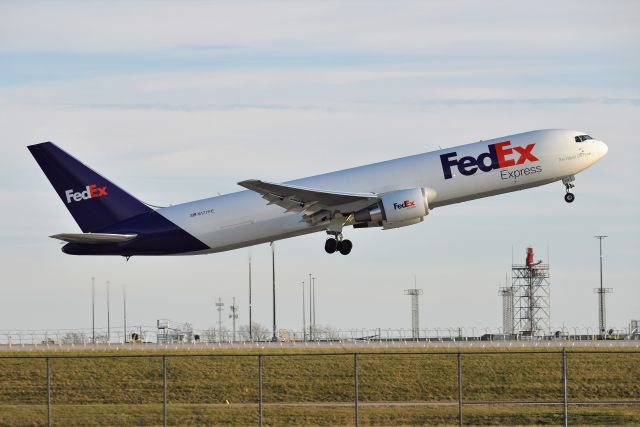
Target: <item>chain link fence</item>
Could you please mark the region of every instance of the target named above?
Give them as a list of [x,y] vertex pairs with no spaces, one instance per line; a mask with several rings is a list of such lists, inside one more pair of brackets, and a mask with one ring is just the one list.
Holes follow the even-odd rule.
[[[149,326],[129,326],[125,335],[124,328],[116,326],[110,329],[100,328],[93,330],[81,329],[0,331],[0,345],[13,346],[56,346],[69,345],[80,346],[94,344],[144,343],[165,344],[191,344],[250,343],[271,341],[273,336],[272,331],[257,323],[251,332],[246,324],[234,332],[224,328],[193,329],[189,324],[181,324],[179,328],[159,329]],[[409,329],[370,328],[356,329],[336,329],[326,326],[319,326],[314,329],[301,330],[281,329],[277,330],[277,341],[295,343],[310,342],[334,342],[339,343],[409,341],[445,342],[486,341],[591,341],[600,339],[597,329],[590,327],[560,327],[553,333],[535,336],[505,335],[500,328],[480,327],[455,327],[420,329],[416,335]],[[612,341],[640,341],[640,334],[638,330],[631,330],[612,328],[606,339]]]
[[609,424],[640,423],[640,351],[584,350],[528,351],[438,352],[434,351],[305,353],[300,352],[265,354],[252,353],[96,355],[12,355],[0,357],[0,425],[202,425],[406,425],[447,424],[543,424],[554,423]]

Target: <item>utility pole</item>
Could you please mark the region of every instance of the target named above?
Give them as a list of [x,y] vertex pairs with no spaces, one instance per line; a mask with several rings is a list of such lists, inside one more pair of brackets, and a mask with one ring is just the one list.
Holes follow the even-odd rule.
[[272,273],[273,295],[273,332],[272,341],[275,342],[277,341],[276,328],[276,290],[275,267],[275,249],[274,242],[271,242],[272,262]]
[[593,237],[599,239],[599,259],[600,287],[594,290],[598,293],[599,313],[599,330],[601,339],[605,338],[607,334],[606,327],[606,317],[605,294],[613,292],[611,288],[603,288],[603,264],[602,243],[603,239],[609,237],[605,235],[597,235]]
[[252,342],[253,341],[252,330],[252,273],[251,256],[249,256],[249,310],[249,338]]
[[302,281],[302,304],[303,324],[303,341],[306,341],[306,323],[305,302],[305,283],[306,282]]
[[108,280],[106,283],[107,307],[107,323],[108,327],[107,334],[107,342],[110,343],[110,283]]
[[92,283],[92,342],[95,346],[95,293],[95,277],[91,277]]
[[218,318],[219,316],[218,323],[219,331],[218,338],[218,342],[222,342],[222,318],[221,314],[223,309],[224,303],[222,303],[222,301],[220,297],[219,297],[217,302],[215,304],[217,308],[216,309],[218,312]]
[[236,320],[238,317],[237,310],[238,312],[238,307],[235,302],[235,297],[233,297],[232,300],[232,304],[230,307],[231,314],[229,316],[232,320],[232,339],[234,343],[236,340]]
[[126,309],[126,284],[122,284],[123,294],[123,307],[124,327],[124,343],[128,342],[127,334],[127,330]]

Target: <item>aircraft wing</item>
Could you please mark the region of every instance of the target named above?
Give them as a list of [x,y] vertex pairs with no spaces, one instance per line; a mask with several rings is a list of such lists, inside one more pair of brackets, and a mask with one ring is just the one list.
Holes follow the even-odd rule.
[[372,193],[352,193],[328,191],[301,187],[285,184],[272,183],[259,180],[245,180],[237,184],[241,186],[258,193],[271,204],[275,204],[283,208],[287,211],[302,212],[306,215],[311,215],[320,211],[325,210],[332,212],[351,213],[363,209],[380,201],[379,197]]
[[52,238],[62,240],[70,243],[93,244],[122,243],[133,239],[137,237],[137,234],[121,234],[99,233],[63,233],[50,236]]

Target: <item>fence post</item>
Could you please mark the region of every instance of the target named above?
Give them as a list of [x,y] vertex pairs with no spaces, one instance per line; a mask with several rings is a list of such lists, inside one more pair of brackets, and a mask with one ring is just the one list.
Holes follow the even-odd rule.
[[262,373],[263,367],[262,358],[262,354],[258,354],[258,383],[259,391],[258,395],[259,399],[259,426],[262,427],[263,425],[263,382]]
[[458,405],[458,425],[460,426],[464,425],[462,423],[462,365],[461,352],[457,352],[457,379],[458,385],[457,383]]
[[167,364],[166,355],[162,356],[163,379],[163,426],[166,427],[167,425]]
[[357,353],[354,352],[353,357],[354,355],[354,392],[355,414],[355,423],[356,427],[360,426],[359,425],[359,402],[358,379],[358,362]]
[[562,371],[563,379],[563,405],[564,413],[563,411],[564,426],[567,427],[568,425],[568,403],[567,380],[567,355],[566,350],[567,349],[563,348],[562,355],[562,367],[563,373]]
[[50,358],[46,356],[46,386],[47,408],[47,418],[48,426],[51,427],[52,425],[51,400],[51,379],[50,372],[51,374],[50,363]]

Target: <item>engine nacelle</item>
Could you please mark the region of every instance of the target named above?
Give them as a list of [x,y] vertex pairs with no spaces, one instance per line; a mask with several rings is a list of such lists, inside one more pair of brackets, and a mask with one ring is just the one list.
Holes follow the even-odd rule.
[[429,212],[426,190],[422,188],[413,188],[386,193],[381,196],[381,202],[375,206],[356,213],[355,220],[359,223],[377,223],[387,229],[400,227],[414,224],[422,221]]
[[389,223],[403,222],[422,218],[427,215],[429,211],[427,201],[423,188],[415,188],[413,189],[401,190],[387,193],[382,196],[382,206],[385,216],[384,220]]

